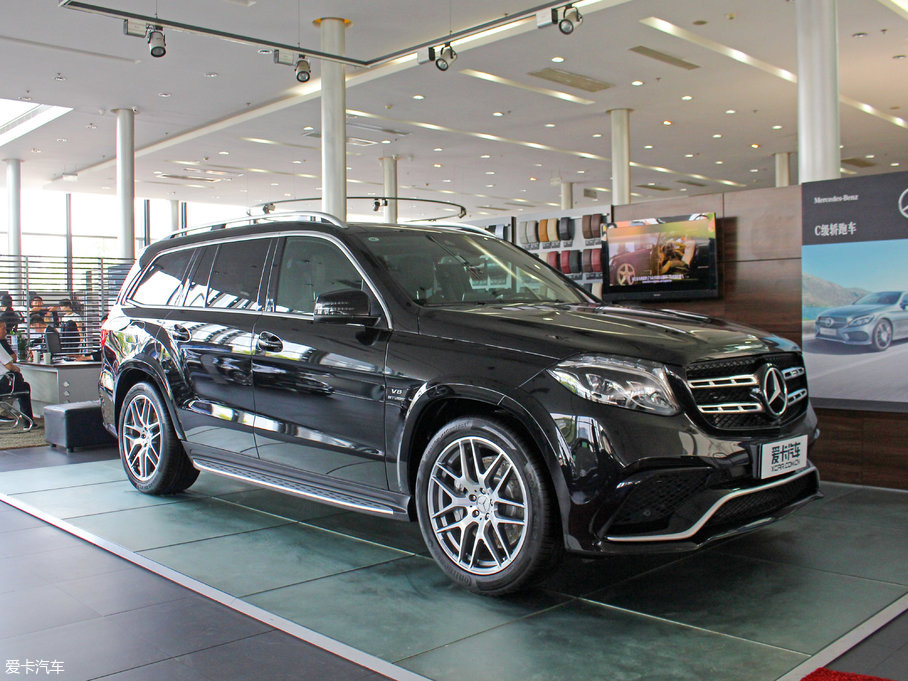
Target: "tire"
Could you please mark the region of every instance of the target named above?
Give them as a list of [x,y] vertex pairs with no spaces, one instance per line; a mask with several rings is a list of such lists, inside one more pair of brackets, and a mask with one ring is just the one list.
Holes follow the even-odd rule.
[[892,341],[892,325],[888,320],[882,319],[876,325],[872,333],[872,343],[874,351],[882,351],[887,349],[890,345]]
[[123,401],[118,422],[118,439],[121,462],[130,481],[137,490],[148,494],[163,495],[181,492],[193,484],[198,476],[198,470],[194,468],[177,437],[167,408],[156,389],[148,383],[140,382],[130,389]]
[[503,423],[479,417],[457,419],[443,427],[431,440],[420,463],[416,483],[416,502],[420,528],[431,555],[453,581],[476,593],[497,596],[516,591],[533,583],[557,566],[564,550],[552,492],[544,468],[521,437]]

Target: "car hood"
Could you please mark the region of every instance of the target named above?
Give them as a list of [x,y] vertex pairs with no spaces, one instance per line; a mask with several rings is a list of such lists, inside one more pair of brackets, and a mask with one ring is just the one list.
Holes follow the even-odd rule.
[[651,360],[682,366],[696,360],[775,351],[798,351],[798,346],[790,341],[761,331],[712,318],[688,313],[613,306],[575,305],[487,305],[473,308],[425,308],[420,315],[420,333],[514,351],[536,354],[558,360],[586,352],[606,353]]
[[861,305],[850,305],[826,310],[817,315],[820,317],[831,317],[845,319],[849,319],[876,313],[890,307],[889,305],[873,304],[865,304]]

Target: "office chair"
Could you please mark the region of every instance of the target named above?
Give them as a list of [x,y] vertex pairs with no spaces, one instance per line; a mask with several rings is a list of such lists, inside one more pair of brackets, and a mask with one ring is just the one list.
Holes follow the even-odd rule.
[[56,329],[49,327],[45,330],[45,345],[46,351],[50,353],[51,357],[51,362],[53,362],[55,357],[63,356],[62,344],[59,333]]
[[28,391],[18,391],[6,392],[7,387],[11,387],[12,383],[7,383],[0,375],[0,431],[6,431],[15,429],[24,422],[26,430],[30,430],[34,425],[34,421],[20,411],[18,407],[14,404],[20,396],[28,396]]

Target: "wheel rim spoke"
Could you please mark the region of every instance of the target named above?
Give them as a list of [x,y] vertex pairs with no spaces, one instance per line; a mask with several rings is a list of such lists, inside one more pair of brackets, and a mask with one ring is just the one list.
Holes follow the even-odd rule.
[[162,438],[162,425],[156,407],[149,398],[143,395],[138,395],[127,405],[120,439],[126,465],[135,477],[142,482],[149,480],[154,474],[160,462]]
[[499,445],[483,437],[465,436],[450,443],[437,458],[429,478],[428,493],[428,517],[436,540],[449,559],[462,570],[479,575],[495,574],[508,567],[518,556],[526,538],[530,511],[525,483],[518,473],[513,459]]

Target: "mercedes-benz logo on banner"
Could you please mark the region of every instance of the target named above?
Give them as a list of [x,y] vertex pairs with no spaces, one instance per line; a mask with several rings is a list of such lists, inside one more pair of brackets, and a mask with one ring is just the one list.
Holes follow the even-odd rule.
[[908,188],[902,192],[899,198],[898,206],[900,212],[903,217],[908,218]]
[[823,318],[822,323],[824,326],[828,328],[833,326],[834,322],[833,318],[829,317],[825,317],[827,318]]
[[784,412],[787,406],[787,386],[782,372],[776,367],[772,365],[766,365],[761,384],[762,397],[765,405],[769,413],[776,418],[780,417]]

